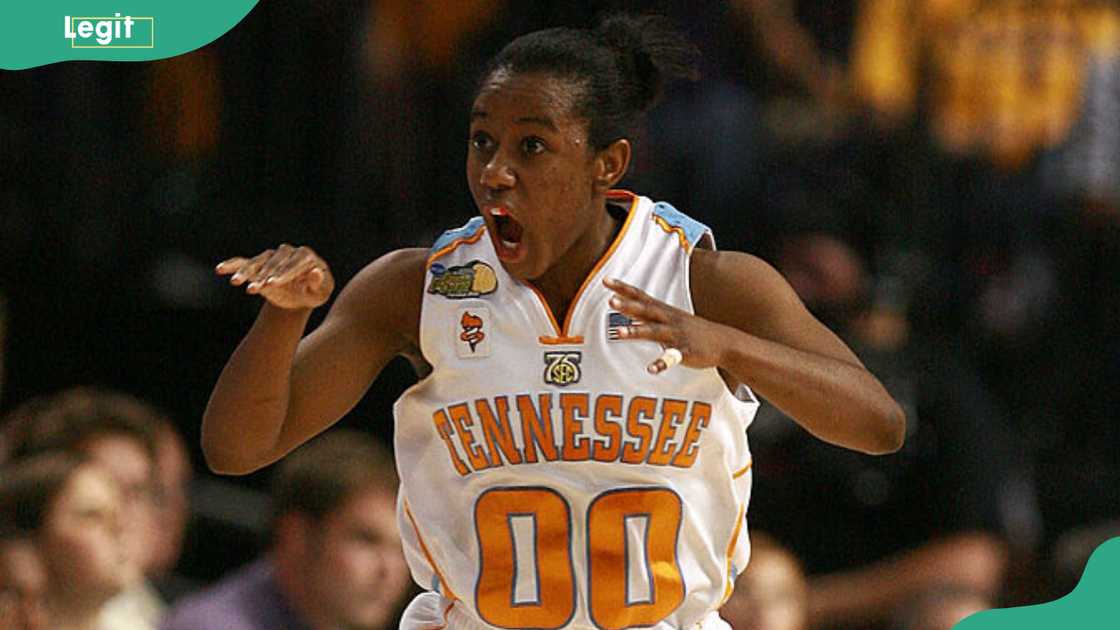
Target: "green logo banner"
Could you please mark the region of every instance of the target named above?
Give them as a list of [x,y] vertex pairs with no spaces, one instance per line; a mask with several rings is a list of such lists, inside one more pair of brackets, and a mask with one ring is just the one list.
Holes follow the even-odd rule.
[[1120,627],[1120,600],[1116,597],[1120,589],[1120,538],[1114,538],[1097,547],[1088,561],[1080,582],[1070,594],[1051,603],[1013,608],[984,611],[970,616],[954,626],[954,630],[1054,630],[1064,628],[1075,628],[1079,630],[1111,630]]
[[147,61],[180,55],[206,45],[232,29],[257,4],[257,0],[204,0],[164,2],[133,0],[49,0],[6,3],[3,13],[8,32],[0,48],[0,69],[19,70],[68,60]]

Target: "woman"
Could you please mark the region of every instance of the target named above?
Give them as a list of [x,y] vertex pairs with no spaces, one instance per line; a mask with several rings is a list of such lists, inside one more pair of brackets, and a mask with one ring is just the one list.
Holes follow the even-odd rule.
[[123,544],[120,520],[121,498],[117,485],[104,470],[83,458],[59,451],[52,451],[19,460],[6,467],[3,482],[0,486],[0,510],[17,530],[29,533],[46,569],[47,577],[45,605],[50,627],[59,630],[92,630],[100,627],[99,622],[104,605],[124,588],[134,571]]
[[899,407],[845,345],[809,315],[785,281],[765,263],[745,254],[715,252],[708,229],[666,205],[613,189],[629,167],[633,133],[668,79],[695,75],[695,51],[656,17],[615,17],[593,30],[554,29],[532,33],[510,43],[490,64],[472,105],[467,167],[468,185],[482,216],[440,238],[432,249],[395,251],[369,265],[342,291],[322,325],[301,341],[310,312],[327,301],[335,286],[327,264],[309,248],[288,246],[220,263],[216,271],[266,299],[260,315],[220,376],[203,419],[203,447],[210,466],[218,472],[247,473],[276,460],[350,411],[389,360],[403,354],[422,378],[397,401],[395,444],[402,482],[398,514],[413,579],[429,590],[411,603],[401,627],[727,627],[715,614],[749,556],[743,521],[751,480],[745,429],[758,406],[747,384],[823,440],[870,453],[892,452],[901,444],[905,420]]

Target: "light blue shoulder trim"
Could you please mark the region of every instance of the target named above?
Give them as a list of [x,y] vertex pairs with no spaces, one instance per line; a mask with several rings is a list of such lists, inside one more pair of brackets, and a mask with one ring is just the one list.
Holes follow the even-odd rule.
[[703,237],[711,234],[710,228],[704,224],[686,215],[667,203],[663,202],[656,202],[652,209],[652,214],[659,225],[668,232],[678,232],[688,243],[688,250],[693,249]]
[[429,256],[435,255],[457,241],[468,239],[476,234],[485,224],[483,217],[479,216],[475,216],[461,227],[445,231],[441,236],[436,239],[429,252]]

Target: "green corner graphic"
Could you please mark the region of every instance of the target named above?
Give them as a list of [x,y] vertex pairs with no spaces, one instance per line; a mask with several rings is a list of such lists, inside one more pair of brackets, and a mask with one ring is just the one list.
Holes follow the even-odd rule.
[[1014,608],[989,610],[974,614],[954,626],[954,630],[1053,630],[1057,628],[1075,628],[1079,630],[1111,630],[1120,627],[1120,600],[1117,596],[1120,585],[1120,537],[1108,540],[1097,548],[1089,559],[1081,580],[1071,593],[1055,601],[1043,604]]
[[210,43],[232,29],[252,10],[259,0],[196,0],[192,2],[154,2],[142,0],[47,0],[40,2],[24,1],[5,7],[4,19],[11,27],[0,47],[0,69],[19,70],[70,60],[127,61],[149,61],[184,54]]

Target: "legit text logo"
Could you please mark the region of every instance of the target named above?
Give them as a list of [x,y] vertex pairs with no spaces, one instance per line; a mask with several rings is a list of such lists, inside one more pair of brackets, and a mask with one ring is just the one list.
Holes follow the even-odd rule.
[[154,48],[154,17],[125,16],[115,13],[113,17],[98,17],[64,16],[65,20],[64,37],[70,40],[71,48]]

